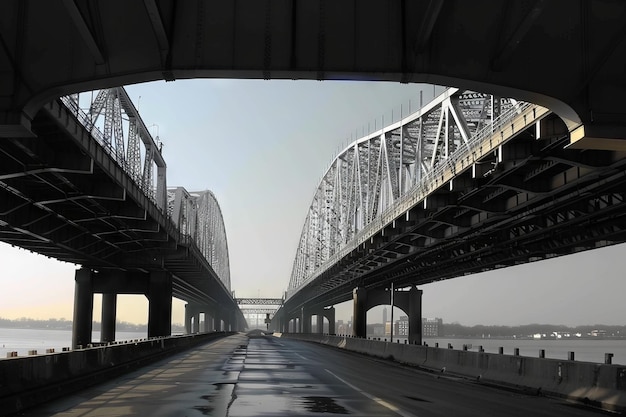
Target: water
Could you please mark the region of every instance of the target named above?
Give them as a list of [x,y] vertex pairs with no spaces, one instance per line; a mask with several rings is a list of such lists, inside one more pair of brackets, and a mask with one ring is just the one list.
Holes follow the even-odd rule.
[[568,352],[574,352],[574,357],[576,361],[604,363],[605,353],[614,353],[612,363],[626,365],[626,340],[602,339],[569,339],[547,340],[521,339],[496,339],[486,338],[482,339],[448,338],[424,338],[424,342],[430,347],[435,347],[435,343],[439,343],[439,348],[447,348],[449,342],[456,350],[462,350],[464,344],[472,346],[467,350],[477,352],[481,345],[486,353],[498,353],[500,347],[504,347],[504,354],[513,355],[515,348],[519,348],[519,356],[538,357],[541,349],[545,350],[545,358],[568,360]]
[[[604,363],[605,353],[614,353],[613,364],[626,365],[626,340],[598,339],[570,339],[550,340],[478,338],[474,339],[456,338],[423,338],[429,347],[434,347],[437,342],[440,348],[447,348],[449,342],[454,349],[461,350],[464,344],[472,346],[467,350],[477,352],[481,345],[486,353],[498,353],[500,347],[504,347],[504,354],[512,355],[515,348],[519,348],[521,356],[534,357],[539,357],[539,351],[544,348],[546,358],[568,360],[568,352],[574,352],[576,361]],[[71,347],[72,330],[13,329],[0,328],[0,359],[6,358],[8,352],[18,351],[18,356],[27,356],[29,350],[37,350],[38,354],[45,354],[46,350],[53,348],[58,353],[65,347]],[[115,336],[118,341],[142,339],[147,337],[146,332],[129,332],[118,331]],[[100,341],[100,332],[93,331],[92,341]],[[404,339],[400,339],[400,343],[404,343]]]
[[[37,350],[37,354],[45,354],[46,349],[55,349],[55,352],[60,352],[65,347],[71,347],[72,334],[71,330],[24,329],[7,328],[0,328],[0,359],[6,358],[8,352],[18,352],[18,356],[27,356],[30,350]],[[147,332],[128,332],[118,331],[115,338],[119,341],[141,339],[147,338]],[[92,335],[92,339],[95,343],[100,340],[100,331],[94,331]]]

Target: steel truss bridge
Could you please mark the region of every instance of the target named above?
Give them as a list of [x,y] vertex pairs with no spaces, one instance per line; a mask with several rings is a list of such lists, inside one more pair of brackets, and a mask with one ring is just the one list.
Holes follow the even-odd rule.
[[337,156],[320,182],[305,220],[283,309],[287,317],[299,317],[300,309],[328,306],[351,299],[356,286],[370,289],[419,285],[450,278],[558,256],[626,241],[626,153],[618,151],[570,149],[568,131],[562,120],[547,109],[533,104],[452,88],[415,113],[394,124],[355,141]]
[[33,129],[37,136],[3,138],[0,142],[0,240],[31,251],[97,271],[101,279],[94,280],[94,291],[116,291],[105,280],[117,283],[120,293],[147,293],[148,276],[151,271],[164,271],[172,275],[172,295],[183,300],[215,306],[229,311],[228,322],[242,317],[231,294],[227,240],[221,212],[215,197],[210,191],[190,192],[181,187],[168,189],[166,185],[166,164],[161,154],[159,140],[151,135],[123,88],[113,88],[95,92],[66,96],[45,105],[33,121]]
[[[267,318],[272,319],[284,302],[284,299],[274,298],[236,298],[235,300],[244,316],[247,320],[249,327],[253,324],[253,321],[258,321],[259,316],[263,316],[263,320]],[[263,324],[269,324],[264,321]]]

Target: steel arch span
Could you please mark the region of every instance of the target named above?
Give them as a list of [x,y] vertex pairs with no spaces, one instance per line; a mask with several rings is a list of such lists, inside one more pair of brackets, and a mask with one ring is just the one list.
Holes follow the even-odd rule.
[[303,227],[293,266],[288,292],[289,297],[331,263],[346,246],[358,241],[375,229],[382,228],[381,215],[405,199],[434,188],[434,181],[439,171],[469,151],[471,147],[493,133],[495,128],[519,113],[526,103],[470,91],[451,88],[418,111],[387,127],[355,141],[343,150],[330,165],[317,188]]
[[182,187],[168,189],[168,214],[179,229],[183,239],[189,238],[208,262],[228,291],[231,289],[228,247],[225,227],[221,210],[214,194],[208,190],[197,192],[190,192]]

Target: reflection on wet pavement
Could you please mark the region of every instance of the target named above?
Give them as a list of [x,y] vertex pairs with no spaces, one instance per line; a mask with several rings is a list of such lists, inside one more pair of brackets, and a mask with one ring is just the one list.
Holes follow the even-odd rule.
[[[237,382],[232,391],[217,391],[213,393],[205,407],[215,407],[210,411],[206,408],[195,408],[206,415],[215,416],[243,417],[248,416],[317,416],[324,414],[371,416],[389,415],[389,410],[365,398],[359,393],[334,378],[323,369],[292,350],[283,346],[277,338],[269,337],[251,337],[245,350],[241,346],[224,364],[223,370],[232,374],[235,368],[239,370]],[[226,415],[221,405],[231,400]]]

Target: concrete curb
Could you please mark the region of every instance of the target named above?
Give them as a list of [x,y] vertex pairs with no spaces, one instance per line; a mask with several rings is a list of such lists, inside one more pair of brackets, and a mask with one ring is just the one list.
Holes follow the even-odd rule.
[[537,394],[574,400],[608,410],[617,411],[626,411],[626,366],[559,360],[467,351],[392,343],[347,337],[310,334],[282,334],[281,337],[313,342],[415,366],[438,372],[443,372],[474,379],[481,383],[503,386]]

